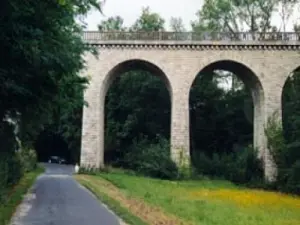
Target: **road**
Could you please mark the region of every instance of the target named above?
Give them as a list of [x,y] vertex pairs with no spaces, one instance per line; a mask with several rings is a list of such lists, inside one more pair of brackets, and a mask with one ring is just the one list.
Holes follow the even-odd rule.
[[37,181],[18,208],[11,221],[11,225],[117,225],[121,224],[118,218],[87,190],[77,183],[72,177],[74,170],[73,166],[50,164],[45,164],[46,170],[44,174],[38,177]]

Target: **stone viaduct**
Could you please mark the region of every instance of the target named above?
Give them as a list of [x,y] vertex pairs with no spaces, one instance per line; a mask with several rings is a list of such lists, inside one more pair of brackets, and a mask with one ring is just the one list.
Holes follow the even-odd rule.
[[192,84],[198,74],[207,71],[218,70],[226,70],[235,73],[251,91],[254,103],[254,137],[253,144],[259,151],[259,157],[263,160],[266,180],[272,181],[276,174],[276,167],[267,147],[267,142],[264,130],[268,119],[274,112],[278,113],[281,122],[281,96],[286,79],[300,66],[300,34],[294,33],[242,33],[231,35],[216,33],[206,33],[202,34],[190,33],[150,32],[84,32],[83,37],[87,44],[95,46],[99,51],[98,58],[89,53],[84,56],[87,66],[83,74],[91,78],[90,83],[85,93],[84,97],[90,106],[84,107],[81,150],[81,166],[101,168],[104,164],[104,108],[106,92],[115,78],[128,70],[141,69],[149,71],[162,78],[168,88],[172,104],[171,113],[171,157],[177,164],[189,163],[190,152],[189,123],[189,95]]

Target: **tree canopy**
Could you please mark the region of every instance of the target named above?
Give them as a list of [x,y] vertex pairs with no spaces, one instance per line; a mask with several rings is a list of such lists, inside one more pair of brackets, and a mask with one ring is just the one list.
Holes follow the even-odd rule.
[[[38,134],[50,124],[56,123],[62,125],[55,132],[62,132],[67,137],[74,136],[70,122],[77,115],[72,113],[81,109],[83,101],[81,94],[89,80],[79,74],[84,67],[85,63],[82,57],[83,52],[92,50],[84,44],[80,35],[84,27],[77,22],[77,18],[86,14],[92,7],[100,10],[101,3],[96,0],[87,0],[83,1],[73,0],[27,1],[17,0],[5,0],[0,2],[0,22],[1,26],[0,41],[0,48],[2,56],[0,63],[1,91],[0,106],[1,110],[0,115],[2,119],[8,117],[18,122],[20,130],[19,135],[23,145],[33,146]],[[66,120],[64,124],[58,122],[58,120]]]

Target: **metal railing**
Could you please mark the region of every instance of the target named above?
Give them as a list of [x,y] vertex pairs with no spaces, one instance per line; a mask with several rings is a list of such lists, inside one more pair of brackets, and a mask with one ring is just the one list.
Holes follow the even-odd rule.
[[126,32],[112,31],[108,32],[90,31],[85,31],[83,34],[83,39],[86,41],[300,41],[300,33],[290,32],[267,32],[263,33],[255,32],[230,33],[210,32],[204,32],[200,33],[192,32]]

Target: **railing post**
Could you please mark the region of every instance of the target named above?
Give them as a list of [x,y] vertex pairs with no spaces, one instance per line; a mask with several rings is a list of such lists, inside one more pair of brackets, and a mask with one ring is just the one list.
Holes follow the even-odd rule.
[[162,40],[162,34],[161,30],[157,31],[159,32],[159,37],[158,35],[159,40]]

